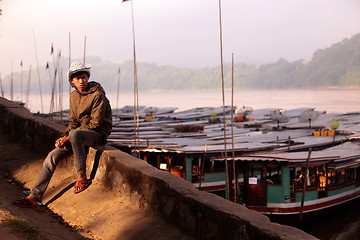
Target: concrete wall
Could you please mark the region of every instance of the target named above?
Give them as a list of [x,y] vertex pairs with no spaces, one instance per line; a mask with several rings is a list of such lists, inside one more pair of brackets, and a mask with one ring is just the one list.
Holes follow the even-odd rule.
[[[92,173],[95,184],[101,184],[117,193],[127,197],[136,207],[151,214],[161,216],[181,229],[198,239],[290,239],[316,239],[316,238],[298,229],[270,222],[266,216],[212,194],[200,191],[190,183],[170,173],[161,171],[151,166],[142,160],[133,157],[112,147],[107,146],[96,149],[90,149],[87,166],[97,165],[97,171]],[[33,116],[30,112],[16,104],[0,97],[0,127],[4,128],[12,138],[23,143],[28,148],[45,154],[52,149],[56,138],[65,130],[64,126]]]

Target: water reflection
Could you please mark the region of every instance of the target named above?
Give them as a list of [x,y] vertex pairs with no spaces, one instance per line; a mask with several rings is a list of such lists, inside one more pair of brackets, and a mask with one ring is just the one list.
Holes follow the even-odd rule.
[[340,209],[336,210],[330,214],[319,219],[310,222],[297,227],[308,233],[320,239],[325,240],[329,239],[334,240],[355,240],[360,239],[360,199],[359,199],[350,203]]

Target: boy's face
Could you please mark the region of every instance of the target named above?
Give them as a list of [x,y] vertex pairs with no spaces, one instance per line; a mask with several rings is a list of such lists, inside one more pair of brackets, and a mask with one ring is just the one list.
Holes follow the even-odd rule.
[[86,89],[88,85],[88,80],[89,80],[88,76],[84,73],[83,73],[79,75],[75,75],[77,76],[73,77],[72,82],[75,86],[77,90],[81,92],[85,92]]

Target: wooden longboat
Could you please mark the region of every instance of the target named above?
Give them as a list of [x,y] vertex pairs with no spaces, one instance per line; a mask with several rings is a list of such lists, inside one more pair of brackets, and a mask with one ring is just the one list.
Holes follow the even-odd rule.
[[[278,142],[258,143],[252,142],[235,144],[235,154],[237,186],[238,190],[237,201],[246,206],[270,216],[275,221],[287,223],[299,221],[299,216],[302,212],[303,222],[325,213],[341,205],[359,198],[360,194],[360,147],[357,141],[348,141],[343,137],[330,141],[331,137],[324,138],[320,141],[314,137],[316,141],[308,142],[299,136],[298,140],[303,141],[301,145],[302,152],[295,142],[288,152],[288,147],[281,144],[281,138]],[[152,148],[144,148],[139,150],[141,158],[160,169],[167,171],[185,179],[201,190],[211,192],[224,197],[226,196],[226,185],[225,164],[223,152],[223,145],[217,144],[204,146],[186,146],[182,145]],[[313,149],[307,165],[308,152],[309,148]],[[227,160],[233,159],[229,152]],[[304,194],[303,207],[301,202]],[[307,184],[304,189],[304,180]],[[232,149],[229,144],[227,149]]]
[[[225,197],[225,167],[224,162],[218,161],[210,161],[210,157],[218,157],[223,155],[223,145],[186,146],[173,144],[173,146],[150,147],[137,150],[140,154],[140,157],[152,165],[162,170],[167,171],[181,177],[194,184],[194,186],[202,190],[215,193],[221,196]],[[277,144],[235,144],[235,153],[250,153],[258,151],[272,150],[280,146]]]
[[[360,198],[360,146],[358,142],[346,142],[346,143],[320,151],[304,152],[289,152],[270,154],[251,154],[233,157],[236,162],[238,186],[240,190],[238,196],[247,207],[265,214],[275,221],[289,224],[299,222],[299,220],[307,221],[330,212],[343,205]],[[216,161],[224,161],[224,158],[212,158]]]

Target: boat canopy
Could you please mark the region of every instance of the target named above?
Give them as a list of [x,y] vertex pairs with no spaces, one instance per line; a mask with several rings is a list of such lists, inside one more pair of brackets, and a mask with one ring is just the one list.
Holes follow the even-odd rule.
[[332,169],[336,169],[351,168],[355,168],[359,166],[360,166],[360,160],[351,161],[350,159],[350,161],[342,162],[335,162],[329,163],[329,168]]
[[[309,166],[316,166],[321,165],[325,163],[329,163],[329,167],[337,169],[340,168],[351,167],[355,167],[360,165],[360,145],[356,143],[350,142],[345,142],[347,143],[319,151],[312,151],[309,158],[309,152],[291,152],[269,153],[262,153],[250,154],[232,157],[231,155],[226,157],[227,160],[244,161],[269,161],[288,162],[288,166],[302,166],[309,159]],[[216,157],[210,158],[213,160],[220,161],[224,161],[225,157]]]

